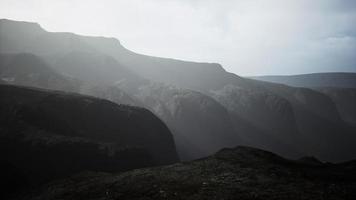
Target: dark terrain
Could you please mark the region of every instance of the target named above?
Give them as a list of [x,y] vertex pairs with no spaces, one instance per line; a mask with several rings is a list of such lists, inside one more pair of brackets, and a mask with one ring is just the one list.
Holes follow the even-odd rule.
[[[20,183],[29,186],[35,186],[57,178],[65,177],[72,174],[87,170],[115,172],[150,166],[174,163],[178,161],[173,137],[165,124],[149,111],[143,108],[119,105],[106,100],[70,93],[43,90],[7,85],[0,85],[0,145],[1,171],[2,177],[14,173],[15,177],[7,177],[11,180],[17,176],[21,177]],[[2,184],[6,184],[6,180],[2,179]]]
[[162,167],[140,169],[118,174],[85,172],[66,179],[53,182],[23,199],[49,200],[90,199],[94,200],[105,199],[178,199],[244,199],[248,200],[265,199],[292,199],[312,199],[316,200],[335,199],[356,199],[356,162],[351,162],[339,164],[332,164],[322,163],[314,158],[309,157],[298,160],[287,160],[272,153],[248,147],[238,147],[233,149],[224,149],[209,157],[190,162],[180,163]]

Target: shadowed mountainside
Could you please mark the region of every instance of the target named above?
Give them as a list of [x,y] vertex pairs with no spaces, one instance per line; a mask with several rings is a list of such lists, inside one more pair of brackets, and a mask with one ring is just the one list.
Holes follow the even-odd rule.
[[313,74],[305,74],[289,76],[268,76],[252,77],[253,79],[284,84],[294,86],[309,88],[315,91],[320,92],[325,95],[329,97],[336,105],[336,107],[342,119],[343,120],[348,123],[352,126],[355,126],[356,122],[356,102],[355,98],[356,92],[355,93],[356,83],[356,73],[315,73]]
[[340,114],[344,121],[356,127],[356,88],[319,88],[318,90],[323,93],[329,96],[335,103],[337,107]]
[[[173,163],[178,161],[176,150],[172,135],[164,123],[149,111],[143,108],[120,105],[101,99],[72,93],[56,92],[9,85],[0,85],[0,157],[5,166],[12,165],[25,177],[24,182],[36,185],[60,177],[65,177],[71,174],[87,170],[114,172],[149,166]],[[8,171],[1,171],[5,176]]]

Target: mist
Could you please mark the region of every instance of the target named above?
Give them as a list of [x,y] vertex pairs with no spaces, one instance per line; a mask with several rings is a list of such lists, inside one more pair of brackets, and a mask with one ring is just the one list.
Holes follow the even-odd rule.
[[182,1],[174,0],[138,0],[122,1],[106,0],[102,1],[82,0],[45,1],[41,0],[1,0],[0,5],[0,18],[39,22],[47,31],[73,32],[86,35],[97,35],[118,38],[124,46],[133,51],[149,55],[195,61],[221,63],[226,70],[241,75],[269,75],[294,74],[318,72],[332,72],[336,71],[351,72],[356,72],[356,42],[355,38],[356,8],[354,1],[344,0],[319,0],[315,1],[301,0],[282,1],[278,0],[260,1],[256,0],[248,1],[216,1],[186,0]]
[[319,0],[269,0],[224,1],[202,0],[149,0],[105,1],[63,0],[59,1],[37,0],[20,1],[0,0],[0,186],[2,199],[46,200],[109,199],[131,200],[182,199],[240,199],[245,200],[268,199],[356,199],[356,79],[355,58],[356,46],[355,11],[356,5],[353,1]]

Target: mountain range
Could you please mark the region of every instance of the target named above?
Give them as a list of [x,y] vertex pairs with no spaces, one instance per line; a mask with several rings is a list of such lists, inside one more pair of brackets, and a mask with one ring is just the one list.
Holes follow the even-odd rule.
[[[322,162],[343,162],[356,158],[356,95],[355,86],[356,78],[353,74],[341,73],[316,74],[285,77],[242,77],[226,71],[221,65],[214,63],[200,63],[148,56],[135,53],[122,46],[118,40],[114,38],[83,36],[72,33],[48,32],[36,23],[0,19],[0,56],[1,136],[3,141],[1,161],[4,165],[4,174],[14,174],[29,185],[44,183],[82,171],[100,171],[108,173],[115,173],[132,169],[197,159],[211,155],[224,148],[240,145],[255,147],[276,153],[290,159],[295,159],[305,156],[313,156]],[[202,166],[209,166],[219,161],[208,159],[210,161],[193,161],[191,165],[202,162]],[[61,158],[60,165],[51,168],[59,157],[67,153],[71,155]],[[93,175],[89,173],[88,177],[98,177],[107,180],[105,174]],[[38,183],[32,177],[43,176]],[[69,165],[73,160],[77,160],[75,166]],[[54,172],[57,167],[63,171]],[[46,168],[45,173],[38,175]]]
[[[2,79],[10,83],[82,93],[108,99],[114,102],[146,107],[165,122],[174,136],[179,154],[182,160],[193,159],[209,155],[224,147],[231,147],[238,144],[249,145],[266,149],[288,157],[307,155],[313,155],[323,160],[340,161],[354,158],[354,128],[339,115],[340,106],[335,105],[331,97],[320,91],[252,80],[225,71],[221,65],[212,63],[199,63],[147,56],[134,53],[124,48],[117,40],[112,38],[81,36],[71,33],[57,33],[47,32],[35,23],[13,21],[3,19],[0,23],[0,38],[2,42],[0,53],[7,57],[21,57],[5,65],[1,73]],[[25,60],[32,56],[33,66],[28,68],[33,73],[25,72],[29,77],[20,79],[21,65],[15,62],[31,63]],[[45,77],[51,80],[43,80],[39,77]],[[50,72],[58,75],[47,76]],[[61,82],[58,77],[67,80]]]

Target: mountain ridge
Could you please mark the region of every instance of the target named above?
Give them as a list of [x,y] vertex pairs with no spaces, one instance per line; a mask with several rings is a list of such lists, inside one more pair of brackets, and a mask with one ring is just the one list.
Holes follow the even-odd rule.
[[[103,90],[104,94],[95,90],[88,93],[113,100],[117,103],[123,102],[143,106],[152,111],[168,125],[175,138],[181,138],[188,147],[183,147],[178,150],[192,149],[191,155],[182,159],[192,159],[206,156],[220,148],[237,144],[247,144],[258,147],[262,147],[289,157],[312,155],[322,160],[339,161],[353,158],[355,137],[351,134],[353,129],[343,122],[336,109],[335,103],[325,94],[317,91],[263,82],[245,78],[225,71],[221,65],[190,62],[152,57],[134,53],[124,48],[115,40],[89,37],[71,34],[52,34],[48,32],[42,38],[15,38],[17,42],[10,42],[6,45],[0,47],[1,51],[8,53],[16,47],[19,52],[28,51],[42,58],[60,73],[73,75],[75,79],[86,82],[93,83],[95,88],[101,88],[101,83],[114,90]],[[207,148],[206,152],[194,153],[199,151],[193,141],[202,142],[193,137],[208,135],[220,142],[217,148]],[[0,37],[8,38],[12,36],[10,29],[6,31],[1,28]],[[211,98],[215,99],[214,106],[200,107],[200,102],[212,102]],[[176,110],[184,110],[183,115],[171,115],[172,107]],[[222,123],[218,123],[214,118],[227,119]],[[218,108],[229,112],[215,112]],[[224,90],[231,85],[233,90]],[[211,113],[206,116],[202,113]],[[188,90],[190,95],[185,95]],[[41,43],[35,42],[41,39]],[[20,34],[26,35],[25,31]],[[21,26],[21,22],[16,25]]]

